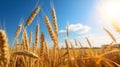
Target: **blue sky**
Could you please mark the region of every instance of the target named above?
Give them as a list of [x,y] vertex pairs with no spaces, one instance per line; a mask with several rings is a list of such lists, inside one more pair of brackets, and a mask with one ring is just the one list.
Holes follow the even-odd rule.
[[[96,0],[61,0],[52,0],[54,1],[54,5],[56,12],[58,24],[59,32],[59,41],[61,46],[64,42],[65,37],[66,39],[66,34],[65,32],[66,26],[69,22],[70,28],[70,37],[69,37],[72,42],[74,39],[75,38],[80,41],[86,46],[84,37],[90,37],[91,41],[93,44],[93,46],[101,46],[101,44],[106,44],[102,42],[104,41],[104,39],[101,43],[102,38],[105,38],[100,36],[103,36],[107,34],[102,30],[102,29],[101,22],[99,25],[99,22],[105,21],[103,19],[99,19],[99,16],[97,12],[97,5],[98,5],[100,1]],[[37,2],[37,0],[0,0],[0,24],[2,27],[5,23],[5,26],[7,33],[10,45],[12,43],[15,33],[16,30],[19,24],[21,19],[24,19],[24,24],[25,22],[31,13],[35,8],[35,6]],[[39,5],[40,5],[42,9],[36,17],[32,23],[27,29],[28,35],[30,35],[31,30],[33,33],[33,37],[35,37],[35,28],[37,20],[39,20],[40,28],[40,32],[44,32],[47,41],[50,45],[49,46],[53,45],[52,44],[52,42],[48,33],[48,31],[45,24],[43,17],[43,12],[48,16],[52,24],[51,6],[50,1],[51,0],[39,0],[38,6]],[[98,41],[98,44],[96,40],[100,41],[100,44]],[[104,37],[108,37],[108,38],[110,37],[106,36]],[[20,34],[19,39],[21,36]],[[110,42],[109,40],[108,44]],[[97,40],[96,38],[97,36]]]

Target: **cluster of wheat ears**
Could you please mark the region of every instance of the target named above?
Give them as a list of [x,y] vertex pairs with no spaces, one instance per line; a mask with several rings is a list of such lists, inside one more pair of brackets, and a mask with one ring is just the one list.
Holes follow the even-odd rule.
[[[13,42],[12,47],[12,48],[7,47],[9,46],[7,36],[5,30],[0,29],[0,67],[120,67],[120,52],[119,48],[117,49],[112,49],[113,42],[114,43],[116,43],[116,41],[115,37],[111,34],[109,30],[105,28],[104,29],[112,39],[114,41],[105,49],[98,49],[98,50],[93,48],[91,43],[89,39],[86,36],[86,41],[88,42],[89,46],[89,48],[88,49],[84,49],[84,47],[78,40],[74,39],[75,41],[76,46],[80,46],[82,48],[77,48],[77,49],[73,46],[74,44],[67,39],[65,41],[66,47],[64,48],[59,48],[58,43],[58,31],[57,20],[55,11],[54,7],[51,8],[53,25],[53,29],[52,27],[49,19],[48,16],[44,15],[44,20],[50,36],[53,42],[53,47],[51,48],[48,47],[48,44],[46,40],[45,41],[44,33],[41,32],[40,34],[39,29],[39,23],[36,24],[36,31],[35,42],[33,43],[32,36],[33,36],[32,32],[30,33],[30,37],[29,37],[27,32],[27,28],[32,22],[36,16],[40,11],[40,6],[38,6],[32,13],[27,20],[25,24],[26,25],[19,24],[18,29],[17,28],[14,39],[15,43],[15,46]],[[113,27],[119,34],[120,30],[119,25],[116,23],[114,23]],[[66,33],[68,38],[69,32],[69,25],[67,25]],[[22,31],[21,43],[18,39],[18,37]],[[32,44],[32,43],[34,44],[31,46],[29,45]],[[39,46],[40,44],[40,48]]]

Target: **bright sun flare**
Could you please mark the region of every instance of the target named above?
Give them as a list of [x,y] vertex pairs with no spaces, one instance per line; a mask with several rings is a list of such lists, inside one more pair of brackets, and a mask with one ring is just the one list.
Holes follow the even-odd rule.
[[100,5],[99,10],[100,8],[99,12],[101,16],[102,15],[103,18],[109,20],[113,19],[116,20],[120,19],[120,0],[103,0],[101,4]]

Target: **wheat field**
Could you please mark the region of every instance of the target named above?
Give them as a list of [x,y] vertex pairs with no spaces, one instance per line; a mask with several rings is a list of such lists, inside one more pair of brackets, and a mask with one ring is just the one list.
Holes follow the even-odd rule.
[[[113,41],[111,44],[110,44],[105,48],[94,48],[91,43],[89,39],[89,38],[85,37],[86,41],[89,45],[89,47],[87,48],[83,47],[85,46],[79,42],[75,38],[75,44],[69,41],[69,32],[70,34],[68,27],[66,30],[67,39],[65,39],[64,44],[65,42],[66,46],[65,48],[60,48],[59,46],[58,35],[59,37],[58,28],[56,13],[54,7],[51,8],[52,21],[50,21],[48,16],[46,15],[44,15],[44,22],[46,25],[47,30],[48,28],[49,35],[51,39],[53,42],[52,48],[48,47],[49,43],[46,40],[45,36],[43,32],[40,32],[39,26],[40,26],[38,22],[36,25],[35,40],[36,41],[32,44],[33,41],[32,35],[33,36],[32,31],[31,33],[27,33],[27,27],[31,25],[32,22],[36,16],[41,10],[40,6],[38,6],[30,15],[25,24],[25,25],[20,24],[17,29],[15,34],[14,41],[12,45],[12,47],[9,47],[8,39],[6,31],[1,29],[0,32],[0,67],[120,67],[120,50],[119,48],[115,48],[111,45],[113,45],[113,42],[117,42],[115,38],[108,29],[104,28],[103,31],[104,29],[109,36],[110,36]],[[119,32],[120,29],[119,26],[112,25],[116,28],[114,28],[119,34],[120,30]],[[80,48],[76,48],[72,45],[78,45],[82,47]],[[22,37],[21,39],[17,39],[20,34],[21,33],[22,33]],[[53,22],[53,27],[51,23],[51,22]],[[31,44],[33,45],[31,47],[30,44]],[[30,36],[27,35],[30,34]],[[40,47],[38,46],[39,44],[40,46]],[[67,27],[69,26],[68,24]],[[21,41],[18,41],[19,40]]]

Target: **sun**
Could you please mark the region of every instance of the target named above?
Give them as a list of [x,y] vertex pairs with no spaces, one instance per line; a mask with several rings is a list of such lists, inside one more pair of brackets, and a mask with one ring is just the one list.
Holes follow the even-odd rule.
[[99,7],[99,13],[101,16],[102,17],[107,20],[119,20],[120,18],[120,0],[103,0],[99,6],[98,9]]

